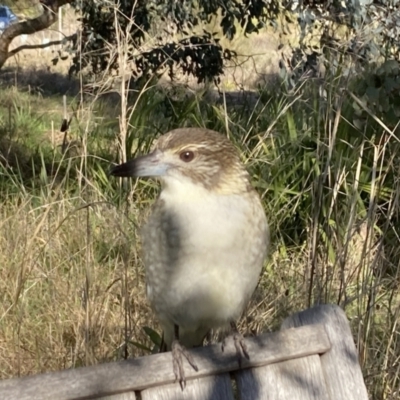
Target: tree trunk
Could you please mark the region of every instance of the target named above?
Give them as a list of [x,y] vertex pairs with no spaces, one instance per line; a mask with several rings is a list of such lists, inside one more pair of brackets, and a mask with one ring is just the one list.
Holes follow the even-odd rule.
[[[73,0],[43,0],[41,3],[44,9],[41,15],[33,19],[13,24],[6,28],[0,38],[0,70],[10,56],[9,51],[9,47],[13,39],[21,35],[26,34],[28,35],[45,29],[51,26],[55,22],[57,21],[58,13],[59,8],[66,4],[72,3]],[[12,55],[16,54],[13,51]]]

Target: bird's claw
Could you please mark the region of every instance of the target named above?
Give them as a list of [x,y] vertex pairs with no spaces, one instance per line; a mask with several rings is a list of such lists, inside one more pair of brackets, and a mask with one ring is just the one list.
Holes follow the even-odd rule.
[[[243,335],[238,332],[236,326],[232,324],[232,327],[234,331],[232,335],[232,337],[234,345],[238,359],[239,368],[243,367],[242,366],[242,360],[245,359],[249,360],[250,358],[245,341]],[[224,352],[224,350],[226,346],[226,342],[227,338],[224,338],[221,345],[222,352]]]
[[182,390],[186,387],[186,382],[183,364],[182,355],[184,356],[195,371],[198,371],[198,367],[194,361],[192,355],[188,352],[186,348],[181,345],[177,339],[172,342],[171,350],[173,359],[173,369],[176,381],[178,381]]
[[238,358],[239,367],[241,368],[242,366],[242,361],[245,357],[249,361],[250,357],[247,350],[247,346],[245,342],[244,337],[238,332],[233,333],[233,338],[234,344]]

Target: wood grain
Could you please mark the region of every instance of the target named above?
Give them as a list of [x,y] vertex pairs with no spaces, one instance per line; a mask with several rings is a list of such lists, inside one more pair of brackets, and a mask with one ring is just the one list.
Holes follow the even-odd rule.
[[234,397],[231,382],[230,374],[222,374],[220,375],[215,375],[192,380],[187,382],[186,388],[182,391],[179,385],[175,384],[170,384],[156,387],[144,390],[141,393],[141,399],[144,400],[223,400],[234,400]]
[[368,400],[368,396],[358,359],[358,355],[348,321],[344,312],[340,307],[333,305],[321,305],[298,313],[286,319],[282,325],[282,329],[318,324],[324,324],[328,333],[330,341],[332,344],[332,349],[321,356],[321,363],[325,379],[328,392],[332,400]]
[[[26,400],[40,399],[45,400],[72,400],[96,398],[133,391],[137,391],[161,385],[174,383],[175,379],[172,367],[171,353],[163,353],[120,362],[111,363],[16,379],[0,381],[0,399],[5,400],[11,399]],[[246,339],[250,360],[243,360],[242,367],[246,368],[265,365],[295,358],[324,353],[330,349],[330,341],[323,325],[314,325],[301,327],[296,329],[289,329]],[[185,375],[188,381],[205,376],[230,372],[238,369],[237,355],[232,342],[228,337],[226,349],[222,353],[220,344],[189,350],[199,369],[199,373],[195,371],[185,363]]]
[[124,393],[116,394],[108,396],[101,396],[101,398],[97,397],[99,400],[138,400],[141,398],[137,396],[136,396],[135,392],[126,392]]
[[295,359],[260,367],[237,372],[236,377],[239,393],[239,399],[245,400],[330,400],[327,391],[319,355],[311,355],[311,356]]

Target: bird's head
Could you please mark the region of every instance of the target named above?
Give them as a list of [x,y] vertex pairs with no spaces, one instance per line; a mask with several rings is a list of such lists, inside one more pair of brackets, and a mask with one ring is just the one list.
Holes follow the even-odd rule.
[[171,131],[160,137],[149,154],[128,161],[111,169],[111,175],[125,177],[156,177],[160,179],[163,186],[172,186],[189,184],[201,185],[206,189],[216,191],[222,194],[239,193],[248,191],[250,187],[249,176],[243,164],[235,147],[226,137],[219,133],[210,130],[198,128],[182,128]]

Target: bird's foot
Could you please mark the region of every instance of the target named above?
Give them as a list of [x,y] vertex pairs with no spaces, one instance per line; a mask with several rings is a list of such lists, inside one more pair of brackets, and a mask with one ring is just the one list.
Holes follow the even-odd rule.
[[172,342],[171,350],[173,359],[173,369],[176,380],[180,384],[182,391],[186,385],[186,381],[185,376],[182,356],[184,356],[195,371],[198,371],[198,368],[191,355],[184,346],[181,345],[177,339]]
[[[242,334],[238,331],[236,326],[235,323],[231,323],[231,327],[233,332],[232,337],[236,352],[238,359],[239,368],[243,367],[242,366],[242,360],[245,359],[249,360],[251,358],[250,357],[247,350],[247,346],[245,342],[245,340]],[[227,337],[225,338],[224,338],[221,345],[222,351],[224,351],[226,344]]]

